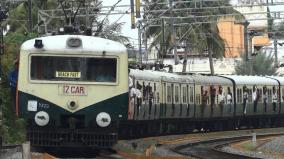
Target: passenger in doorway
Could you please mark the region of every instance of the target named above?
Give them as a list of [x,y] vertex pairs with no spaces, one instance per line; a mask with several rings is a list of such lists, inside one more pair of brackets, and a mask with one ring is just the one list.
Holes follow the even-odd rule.
[[148,94],[149,98],[148,96],[149,104],[149,118],[151,115],[152,107],[153,103],[153,99],[154,95],[153,94],[152,88],[149,84],[148,90],[149,88],[148,92],[149,90]]
[[264,107],[264,111],[267,112],[267,107],[268,97],[268,93],[267,88],[265,85],[263,88],[263,97]]
[[129,76],[128,80],[129,88],[133,87],[133,80],[131,76],[130,75],[130,69],[128,69],[128,76]]
[[13,61],[14,65],[13,69],[9,72],[8,77],[10,89],[12,100],[11,98],[12,111],[15,112],[16,108],[16,98],[17,98],[16,94],[18,81],[18,77],[19,63],[18,59],[17,59],[14,62]]
[[202,95],[201,103],[202,101],[201,108],[201,115],[203,118],[204,114],[204,111],[208,102],[209,99],[208,92],[206,89]]
[[257,105],[258,101],[257,96],[257,88],[255,84],[253,87],[252,97],[253,99],[254,109],[254,113],[258,112],[257,111]]
[[138,81],[137,80],[136,87],[137,87],[136,92],[137,103],[136,114],[137,118],[139,115],[142,103],[142,94],[141,90],[142,88],[141,83],[140,85]]
[[246,86],[244,86],[243,89],[243,112],[245,116],[247,112],[247,108],[248,96],[248,91]]
[[273,107],[273,112],[276,112],[276,108],[278,100],[277,93],[275,87],[273,87],[272,97]]
[[213,111],[215,103],[216,94],[216,90],[212,84],[210,87],[210,100],[211,98],[210,102],[211,114],[211,117],[213,115]]
[[136,89],[133,87],[132,86],[129,90],[129,102],[128,115],[128,119],[131,120],[133,119],[134,113],[134,105],[136,94]]
[[229,113],[232,113],[233,111],[232,97],[232,93],[230,89],[230,87],[228,87],[227,92],[228,90],[227,97],[227,103],[229,106]]
[[128,69],[128,73],[129,77],[128,79],[129,93],[129,98],[128,113],[128,118],[129,120],[133,119],[134,107],[134,105],[136,93],[133,83],[133,81],[129,74],[130,74],[130,69]]
[[225,101],[225,97],[224,92],[222,86],[219,86],[219,89],[218,100],[221,112],[222,115],[223,113],[223,109]]

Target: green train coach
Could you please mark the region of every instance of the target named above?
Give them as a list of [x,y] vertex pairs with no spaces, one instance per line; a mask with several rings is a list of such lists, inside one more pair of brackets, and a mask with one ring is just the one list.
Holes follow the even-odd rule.
[[209,131],[230,130],[245,128],[280,127],[284,125],[284,111],[283,107],[284,97],[284,77],[272,76],[264,76],[210,75],[170,73],[163,70],[156,71],[150,70],[131,69],[128,73],[128,57],[126,48],[120,43],[96,37],[77,35],[58,35],[32,39],[26,42],[21,46],[20,58],[16,113],[27,120],[27,140],[31,141],[32,146],[62,147],[69,146],[84,146],[98,148],[111,148],[118,138],[132,138],[159,135]]
[[117,140],[117,131],[119,120],[127,120],[128,94],[128,58],[126,48],[120,43],[100,38],[90,36],[74,35],[57,35],[28,40],[22,44],[20,54],[19,75],[17,97],[17,112],[19,116],[25,118],[27,122],[27,138],[33,146],[48,146],[52,147],[61,146],[78,146],[82,145],[90,147],[101,148],[110,148]]

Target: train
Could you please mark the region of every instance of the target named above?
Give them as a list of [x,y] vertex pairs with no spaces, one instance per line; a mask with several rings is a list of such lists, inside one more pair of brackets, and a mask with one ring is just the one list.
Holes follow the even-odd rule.
[[130,138],[149,136],[207,131],[232,130],[244,128],[275,127],[284,126],[284,110],[283,106],[284,96],[284,77],[276,76],[249,76],[227,75],[211,75],[172,73],[161,70],[152,70],[132,69],[128,67],[128,54],[125,46],[117,42],[92,36],[74,35],[56,35],[32,39],[25,42],[21,45],[16,110],[17,114],[27,121],[27,138],[32,146],[45,147],[56,147],[85,146],[101,149],[110,148],[121,138],[125,139]]
[[104,39],[89,36],[75,35],[57,35],[55,36],[43,37],[29,40],[23,43],[21,47],[20,56],[18,87],[18,102],[17,111],[20,117],[26,118],[27,124],[27,139],[35,146],[46,146],[55,147],[63,145],[68,146],[78,146],[82,145],[99,148],[107,148],[114,144],[117,140],[118,121],[127,119],[128,89],[128,82],[124,78],[128,76],[127,49],[120,43]]

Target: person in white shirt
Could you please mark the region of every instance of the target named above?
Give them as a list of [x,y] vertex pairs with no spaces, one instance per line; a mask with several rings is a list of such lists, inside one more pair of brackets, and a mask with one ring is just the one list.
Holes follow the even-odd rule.
[[233,111],[232,97],[232,94],[229,86],[228,88],[227,92],[228,90],[227,97],[227,103],[229,106],[229,113],[232,113]]
[[136,96],[137,100],[136,107],[136,115],[138,118],[139,115],[142,103],[142,92],[141,91],[142,85],[140,85],[137,81],[136,88],[137,86],[136,91]]
[[254,107],[254,112],[257,112],[257,105],[258,101],[257,96],[257,88],[255,84],[253,87],[253,90],[252,95]]
[[268,93],[267,88],[265,85],[263,88],[263,99],[265,112],[267,112],[267,106],[268,98],[268,94],[267,91]]
[[244,86],[243,89],[243,111],[244,109],[243,113],[246,114],[247,107],[248,97],[248,91],[246,86]]
[[219,86],[219,92],[217,100],[218,100],[221,111],[221,114],[223,114],[223,109],[225,101],[225,96],[222,86]]
[[129,91],[129,102],[128,115],[128,119],[131,120],[133,119],[134,109],[134,103],[136,95],[136,89],[133,87],[131,87]]
[[[129,83],[129,88],[133,87],[133,81],[131,76],[129,74],[128,85]],[[128,69],[128,73],[130,73],[130,69]]]
[[275,87],[273,87],[272,97],[273,107],[273,111],[276,112],[276,107],[278,99],[277,94]]

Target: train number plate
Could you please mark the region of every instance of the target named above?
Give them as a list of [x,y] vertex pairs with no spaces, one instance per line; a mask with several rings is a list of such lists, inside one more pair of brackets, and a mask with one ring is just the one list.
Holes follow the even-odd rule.
[[59,85],[59,90],[63,91],[62,94],[67,95],[87,95],[87,90],[85,86],[79,85],[61,85],[60,87]]

